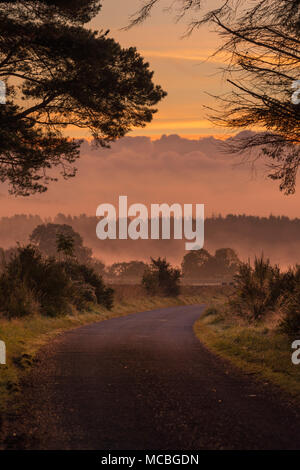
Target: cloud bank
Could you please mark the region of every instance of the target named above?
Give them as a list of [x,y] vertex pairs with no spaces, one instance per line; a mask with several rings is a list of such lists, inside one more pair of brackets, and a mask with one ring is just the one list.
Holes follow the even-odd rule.
[[117,205],[119,195],[127,195],[130,204],[137,202],[145,204],[158,203],[205,203],[207,215],[215,214],[240,213],[260,215],[282,214],[294,217],[299,216],[299,194],[288,197],[279,192],[278,185],[267,178],[267,169],[260,162],[254,172],[248,164],[242,164],[240,157],[227,155],[221,152],[221,141],[213,137],[190,140],[176,135],[163,136],[154,141],[147,137],[126,137],[113,144],[110,149],[93,149],[93,145],[85,141],[82,146],[82,155],[78,163],[78,173],[75,178],[67,181],[62,180],[49,186],[49,190],[45,194],[32,196],[27,198],[6,197],[6,187],[2,184],[1,193],[2,208],[1,215],[12,215],[16,213],[35,213],[45,216],[52,216],[60,212],[72,214],[86,213],[93,216],[98,205],[107,202]]

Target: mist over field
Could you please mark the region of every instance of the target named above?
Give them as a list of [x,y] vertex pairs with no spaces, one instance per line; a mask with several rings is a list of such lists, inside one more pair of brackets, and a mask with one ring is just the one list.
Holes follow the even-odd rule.
[[[205,219],[205,239],[204,248],[212,253],[217,249],[225,247],[234,248],[242,260],[246,260],[262,253],[271,259],[272,263],[279,263],[283,268],[300,262],[300,219],[290,219],[286,217],[279,217],[271,216],[267,218],[242,215],[229,215],[225,217],[219,216]],[[94,256],[109,264],[113,262],[122,261],[138,260],[149,261],[149,257],[165,256],[174,263],[179,264],[186,253],[184,245],[186,240],[109,240],[101,241],[96,236],[96,226],[98,221],[96,217],[84,215],[76,216],[68,216],[60,214],[54,217],[43,218],[37,215],[16,215],[12,217],[4,217],[0,219],[0,247],[7,249],[14,246],[16,242],[27,243],[31,233],[37,225],[47,222],[69,225],[83,237],[84,244],[88,247],[92,248]]]
[[[37,225],[48,222],[69,224],[82,235],[85,245],[93,249],[93,255],[106,263],[134,260],[149,260],[149,256],[165,256],[175,263],[180,263],[185,253],[185,240],[97,240],[96,227],[98,221],[95,216],[98,205],[104,203],[114,204],[117,211],[119,195],[128,195],[128,204],[142,203],[149,207],[153,203],[180,203],[205,204],[205,241],[204,248],[211,252],[223,247],[229,247],[236,250],[241,259],[246,260],[262,253],[283,267],[300,262],[300,242],[299,195],[284,196],[278,189],[277,184],[267,178],[267,168],[259,160],[253,169],[249,163],[242,163],[239,157],[233,158],[222,151],[222,141],[212,136],[196,139],[189,139],[174,135],[164,136],[156,140],[145,137],[126,137],[113,144],[110,149],[95,149],[91,143],[84,141],[82,145],[82,156],[78,164],[77,177],[68,181],[61,180],[51,185],[46,193],[24,198],[6,197],[1,209],[0,232],[0,246],[7,249],[17,242],[26,243],[30,234]],[[242,215],[229,215],[225,214],[246,214]]]
[[[148,206],[153,203],[183,203],[205,204],[205,216],[209,217],[213,214],[242,214],[262,216],[277,215],[285,215],[293,218],[299,216],[299,193],[286,197],[278,190],[278,183],[266,178],[270,170],[259,159],[253,168],[250,163],[241,163],[241,157],[229,155],[222,151],[222,141],[212,136],[196,139],[189,139],[174,135],[164,136],[152,141],[149,137],[125,137],[114,143],[110,149],[93,148],[92,142],[83,141],[77,176],[66,181],[61,177],[57,183],[52,183],[46,193],[33,195],[27,198],[4,196],[5,185],[1,188],[2,198],[0,216],[11,216],[17,213],[38,214],[42,217],[54,217],[58,213],[77,215],[82,214],[95,215],[98,205],[102,203],[110,203],[117,206],[119,195],[128,195],[128,204],[142,203]],[[205,242],[212,243],[208,236]]]

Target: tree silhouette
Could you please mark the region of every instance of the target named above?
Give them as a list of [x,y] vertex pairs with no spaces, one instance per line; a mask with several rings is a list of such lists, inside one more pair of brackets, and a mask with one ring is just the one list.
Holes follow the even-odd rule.
[[56,245],[58,254],[62,253],[65,257],[65,259],[72,258],[75,256],[75,249],[74,245],[75,245],[74,239],[71,235],[62,233],[61,232],[56,234]]
[[215,262],[215,268],[217,273],[223,275],[231,275],[235,274],[240,265],[240,261],[234,249],[228,248],[221,248],[216,250],[214,258]]
[[144,272],[142,280],[142,284],[148,293],[148,294],[153,295],[157,294],[174,297],[178,296],[180,292],[180,280],[182,275],[180,270],[172,267],[170,263],[166,261],[166,258],[161,258],[153,259],[151,256],[151,263]]
[[204,249],[196,250],[191,251],[184,256],[182,263],[182,268],[183,276],[187,278],[197,278],[201,272],[205,271],[206,266],[211,261],[212,255],[208,251]]
[[[205,23],[212,25],[220,33],[223,43],[218,52],[223,52],[227,58],[227,63],[223,70],[233,91],[215,98],[220,102],[219,110],[212,110],[211,118],[214,122],[232,129],[253,127],[255,131],[262,129],[264,131],[251,134],[242,133],[239,139],[234,139],[224,147],[224,151],[241,153],[252,161],[262,156],[266,159],[270,167],[269,177],[280,182],[280,189],[289,195],[295,191],[296,178],[300,160],[300,124],[299,84],[300,70],[300,5],[299,0],[258,0],[248,3],[244,0],[220,0],[218,8],[204,11],[205,2],[200,0],[178,0],[180,16],[188,12],[199,13],[198,17],[190,22],[188,33],[190,33]],[[145,1],[138,14],[132,18],[131,25],[137,24],[150,15],[152,9],[160,0]]]
[[6,105],[0,104],[0,181],[9,183],[11,193],[22,195],[45,191],[50,181],[55,181],[58,175],[50,170],[57,168],[65,179],[76,174],[74,164],[80,153],[80,140],[67,138],[68,126],[87,129],[97,145],[106,146],[116,139],[125,135],[132,127],[143,126],[151,120],[155,111],[154,106],[165,96],[165,92],[152,82],[153,74],[148,65],[133,47],[124,49],[104,32],[87,29],[84,25],[95,16],[101,8],[99,0],[42,0],[36,1],[24,0],[8,1],[0,1],[0,78],[7,90]]
[[128,281],[133,280],[140,280],[144,273],[145,269],[147,265],[142,261],[136,261],[134,260],[129,262],[123,262],[113,263],[110,267],[107,274],[111,277],[116,280]]
[[61,252],[68,256],[74,255],[80,263],[87,263],[91,262],[92,252],[90,248],[83,246],[83,241],[81,235],[73,230],[71,226],[64,224],[63,225],[57,224],[50,223],[39,225],[35,228],[29,238],[31,243],[35,245],[44,256],[55,257],[57,252]]
[[231,279],[238,269],[240,264],[240,261],[235,251],[231,248],[221,248],[216,250],[215,255],[211,255],[207,250],[203,249],[191,251],[184,256],[181,264],[183,275],[185,279],[195,280],[213,278]]

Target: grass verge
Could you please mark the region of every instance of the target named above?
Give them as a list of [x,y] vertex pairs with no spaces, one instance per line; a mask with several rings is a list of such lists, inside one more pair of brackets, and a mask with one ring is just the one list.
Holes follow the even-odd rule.
[[291,341],[284,335],[279,333],[276,328],[279,318],[274,314],[268,317],[262,322],[251,325],[245,321],[230,314],[225,307],[221,296],[217,302],[213,302],[203,315],[194,325],[195,334],[212,352],[230,361],[239,368],[265,382],[273,383],[298,400],[300,396],[300,367],[291,363]]

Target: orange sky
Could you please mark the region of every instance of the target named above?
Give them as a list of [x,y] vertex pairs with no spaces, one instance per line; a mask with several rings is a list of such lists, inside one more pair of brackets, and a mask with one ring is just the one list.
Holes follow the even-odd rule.
[[[170,5],[170,0],[161,0],[160,8],[155,8],[150,19],[141,25],[126,31],[120,29],[128,24],[129,15],[137,11],[142,2],[138,0],[104,0],[102,10],[98,17],[93,21],[92,26],[98,29],[110,29],[112,37],[118,40],[123,47],[135,46],[150,64],[155,73],[155,81],[159,84],[168,92],[168,96],[158,106],[159,111],[150,125],[145,129],[137,129],[131,135],[159,136],[163,134],[197,135],[218,134],[228,134],[228,130],[214,128],[208,120],[203,106],[213,102],[207,93],[218,94],[225,90],[220,71],[222,57],[209,58],[216,48],[218,41],[217,35],[205,27],[188,38],[182,38],[187,26],[189,16],[178,24],[174,24],[174,16],[163,12],[163,8]],[[209,0],[209,6],[217,5],[219,1]]]
[[[126,139],[113,146],[111,150],[100,150],[92,151],[87,143],[84,145],[77,178],[52,184],[47,193],[26,198],[16,198],[7,195],[7,185],[0,185],[1,216],[17,213],[36,213],[43,216],[54,215],[59,212],[74,214],[85,213],[94,215],[98,204],[106,202],[116,203],[119,195],[128,195],[130,203],[138,202],[147,204],[159,202],[206,203],[206,215],[214,213],[242,213],[258,215],[281,214],[299,218],[299,191],[295,196],[286,197],[279,192],[277,183],[266,178],[266,170],[260,166],[256,175],[248,167],[239,166],[236,158],[219,155],[214,142],[206,138],[211,135],[223,139],[228,135],[228,130],[213,128],[207,119],[203,105],[213,103],[206,93],[221,94],[225,88],[219,70],[222,58],[210,60],[209,55],[215,50],[218,40],[216,34],[205,28],[182,40],[186,22],[174,24],[171,16],[162,12],[160,7],[146,23],[129,31],[120,30],[127,24],[129,14],[137,10],[140,0],[103,0],[103,10],[91,25],[95,28],[106,30],[125,47],[134,45],[150,63],[155,73],[155,81],[168,92],[168,96],[159,106],[159,110],[152,123],[144,129],[137,129],[130,133],[135,139]],[[178,137],[160,138],[164,135],[181,135],[182,139]],[[208,2],[210,7],[219,3],[214,0]],[[86,133],[78,134],[75,130],[73,135],[85,137]],[[162,1],[163,6],[169,5],[170,0]],[[204,144],[198,141],[199,137],[205,139]],[[149,136],[152,141],[140,136]],[[153,139],[158,144],[153,147]]]

